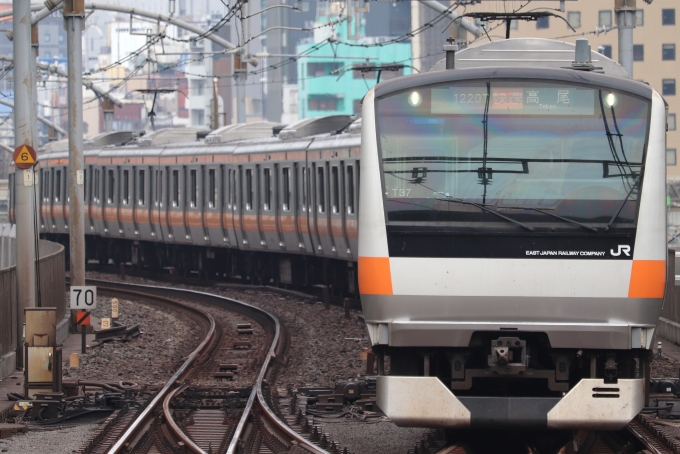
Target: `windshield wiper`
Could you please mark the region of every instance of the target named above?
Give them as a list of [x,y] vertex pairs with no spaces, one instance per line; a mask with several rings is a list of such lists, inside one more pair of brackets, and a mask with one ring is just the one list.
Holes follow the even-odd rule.
[[515,220],[481,204],[476,203],[454,198],[448,197],[450,198],[440,199],[438,198],[434,200],[449,202],[454,202],[466,205],[471,205],[493,214],[525,229],[532,232],[534,231],[534,228]]
[[638,184],[641,178],[642,170],[641,168],[641,174],[637,178],[631,187],[627,194],[625,198],[616,212],[607,225],[604,230],[607,231],[609,230],[611,226],[618,217],[625,206],[633,191]]
[[560,216],[537,208],[529,207],[498,207],[500,208],[507,209],[530,210],[539,212],[544,214],[561,220],[581,227],[592,231],[597,233],[598,229],[596,228],[579,222],[571,219],[565,218]]

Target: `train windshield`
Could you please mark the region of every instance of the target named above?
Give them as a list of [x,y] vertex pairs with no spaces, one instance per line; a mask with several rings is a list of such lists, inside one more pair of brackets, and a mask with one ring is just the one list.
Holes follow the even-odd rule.
[[591,226],[607,224],[623,205],[614,226],[635,225],[649,118],[649,102],[635,96],[602,87],[577,86],[551,82],[491,80],[424,87],[388,96],[377,101],[377,114],[387,216],[392,223],[453,223],[504,222],[498,214],[523,223],[560,223],[569,228],[571,220]]

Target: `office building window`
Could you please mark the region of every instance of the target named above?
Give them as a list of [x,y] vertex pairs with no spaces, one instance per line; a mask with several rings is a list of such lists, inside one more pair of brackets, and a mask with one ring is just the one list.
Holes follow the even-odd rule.
[[537,29],[548,29],[549,27],[549,17],[547,16],[545,17],[540,17],[537,19],[536,26]]
[[598,52],[605,56],[609,58],[612,58],[612,46],[610,45],[602,45],[598,47]]
[[339,62],[315,62],[307,64],[307,68],[308,76],[315,76],[313,77],[329,75],[333,73],[333,71],[340,69],[343,65]]
[[675,9],[662,9],[662,25],[675,25]]
[[567,15],[567,20],[570,26],[576,29],[581,27],[581,14],[582,13],[578,12],[573,11],[575,12],[568,12]]
[[337,96],[333,95],[319,95],[315,96],[310,96],[308,100],[308,109],[316,111],[334,111],[342,109],[341,100]]
[[640,44],[638,45],[634,45],[633,48],[633,60],[636,61],[644,61],[644,45]]
[[51,35],[49,33],[45,33],[47,34],[44,34],[44,42],[51,42]]
[[667,61],[671,60],[671,61],[676,59],[675,46],[675,44],[663,44],[662,47],[662,60],[667,60]]
[[637,9],[636,12],[636,26],[639,27],[643,26],[644,24],[644,10],[642,9]]
[[676,114],[668,114],[667,117],[667,129],[670,131],[675,131],[676,129]]
[[673,166],[677,165],[677,158],[676,149],[667,149],[666,152],[666,156],[667,166]]
[[61,34],[58,35],[58,39],[59,43],[63,43],[65,38],[64,39],[64,34],[59,33]]
[[612,25],[612,11],[610,10],[602,10],[604,11],[599,11],[598,16],[598,26],[603,27],[611,27]]
[[663,79],[662,82],[662,93],[664,96],[675,95],[676,93],[676,80],[674,79]]

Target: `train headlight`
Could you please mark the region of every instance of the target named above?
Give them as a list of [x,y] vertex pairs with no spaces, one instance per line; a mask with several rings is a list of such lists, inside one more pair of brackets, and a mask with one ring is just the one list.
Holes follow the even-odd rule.
[[422,102],[422,97],[419,92],[413,91],[408,97],[408,101],[410,105],[415,107],[420,105]]
[[616,95],[614,93],[610,93],[605,96],[605,103],[609,108],[614,107],[618,103],[618,99]]

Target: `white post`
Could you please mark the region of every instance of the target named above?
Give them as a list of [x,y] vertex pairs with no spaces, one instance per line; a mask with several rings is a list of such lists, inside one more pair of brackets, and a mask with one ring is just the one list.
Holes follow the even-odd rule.
[[71,285],[81,286],[85,284],[85,246],[84,223],[84,166],[83,143],[83,109],[82,82],[82,37],[84,17],[84,0],[66,0],[63,12],[67,34],[68,76],[68,109],[69,127],[68,131],[69,145],[69,220]]
[[631,79],[633,79],[633,29],[635,28],[636,12],[636,0],[615,0],[615,8],[616,20],[618,31],[618,58],[619,62],[627,71]]
[[[34,180],[34,169],[21,170],[17,168],[15,174],[16,252],[17,298],[18,306],[16,310],[18,322],[17,331],[17,364],[23,366],[23,346],[21,339],[25,308],[36,307],[36,274],[35,270],[36,252],[35,247],[36,235],[34,217],[36,213],[36,189],[33,184]],[[35,109],[35,104],[31,98],[33,90],[31,84],[35,82],[30,70],[31,46],[31,6],[28,0],[13,0],[13,54],[19,56],[23,56],[27,58],[17,58],[14,64],[14,126],[15,146],[26,145],[37,148],[32,121],[31,109]]]

